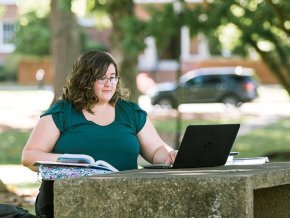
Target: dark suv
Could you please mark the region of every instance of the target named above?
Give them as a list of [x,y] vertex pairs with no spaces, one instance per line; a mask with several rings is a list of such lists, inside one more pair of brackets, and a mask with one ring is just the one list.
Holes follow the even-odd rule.
[[[179,104],[186,103],[213,103],[220,102],[226,104],[237,106],[241,105],[241,103],[251,101],[258,97],[257,90],[258,84],[254,70],[250,68],[244,68],[239,66],[237,67],[223,67],[201,68],[191,71],[183,75],[178,83],[179,93]],[[147,94],[150,96],[152,105],[158,104],[163,107],[177,107],[177,85],[174,83],[161,83],[149,89]]]

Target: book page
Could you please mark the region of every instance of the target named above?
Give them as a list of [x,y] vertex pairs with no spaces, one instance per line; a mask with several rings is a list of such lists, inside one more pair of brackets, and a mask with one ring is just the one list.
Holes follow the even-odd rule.
[[114,172],[118,172],[118,170],[110,164],[108,162],[101,160],[96,161],[93,165],[92,163],[91,166],[102,166]]
[[74,163],[79,163],[94,164],[95,162],[95,161],[91,156],[84,154],[63,154],[65,155],[61,155],[57,160],[57,162]]

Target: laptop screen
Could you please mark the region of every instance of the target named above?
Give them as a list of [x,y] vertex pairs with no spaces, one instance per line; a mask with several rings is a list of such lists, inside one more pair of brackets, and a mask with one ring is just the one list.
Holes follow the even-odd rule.
[[186,168],[207,167],[220,166],[225,164],[230,152],[236,137],[240,126],[240,124],[208,124],[206,125],[190,125],[187,127],[184,135],[177,155],[174,163],[172,168]]

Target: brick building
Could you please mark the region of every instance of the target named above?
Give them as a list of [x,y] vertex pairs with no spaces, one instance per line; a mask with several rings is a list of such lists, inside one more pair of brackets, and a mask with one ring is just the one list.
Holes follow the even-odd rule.
[[12,41],[14,34],[16,26],[17,18],[18,15],[17,10],[16,0],[0,0],[0,64],[3,64],[5,57],[14,51],[15,47]]

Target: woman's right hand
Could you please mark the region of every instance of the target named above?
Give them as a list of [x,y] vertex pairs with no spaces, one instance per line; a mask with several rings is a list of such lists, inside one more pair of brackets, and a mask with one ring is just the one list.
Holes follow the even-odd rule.
[[171,152],[170,150],[168,157],[165,162],[165,164],[173,164],[174,162],[178,151],[176,150],[172,150]]

